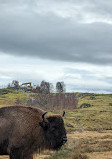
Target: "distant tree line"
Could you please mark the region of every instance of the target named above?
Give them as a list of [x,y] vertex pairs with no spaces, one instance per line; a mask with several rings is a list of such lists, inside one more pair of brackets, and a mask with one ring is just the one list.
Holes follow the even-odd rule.
[[36,89],[36,91],[39,93],[53,93],[54,92],[54,88],[56,91],[56,93],[65,93],[66,91],[65,85],[64,82],[58,82],[56,83],[56,87],[55,89],[52,83],[47,82],[43,80],[40,85],[41,86],[37,86]]
[[55,88],[52,83],[45,81],[46,80],[41,81],[40,85],[38,85],[35,87],[31,85],[31,82],[25,84],[30,84],[30,85],[23,87],[22,84],[20,86],[19,81],[15,80],[13,80],[11,84],[9,83],[7,87],[7,88],[18,89],[24,89],[29,90],[35,93],[54,93],[52,92],[61,93],[65,93],[66,91],[66,87],[64,82],[62,80],[61,82],[59,81],[57,82]]

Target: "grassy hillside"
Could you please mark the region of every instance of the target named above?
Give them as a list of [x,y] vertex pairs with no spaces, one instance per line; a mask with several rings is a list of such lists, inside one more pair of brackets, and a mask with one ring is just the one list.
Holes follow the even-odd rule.
[[[67,131],[72,131],[81,130],[79,131],[86,130],[91,130],[89,131],[96,130],[98,131],[103,130],[108,130],[112,129],[112,95],[110,94],[98,94],[80,93],[76,93],[78,100],[78,102],[77,109],[67,109],[65,118],[64,118]],[[9,89],[0,89],[0,107],[6,106],[8,105],[12,105],[16,104],[17,100],[20,100],[24,105],[24,101],[29,98],[30,94],[16,91]],[[61,111],[57,111],[55,110],[56,113],[58,113],[62,114],[62,109]],[[88,106],[89,104],[89,107],[82,107],[82,103],[83,104]]]
[[24,93],[10,89],[0,89],[0,107],[8,106],[15,105],[18,99],[19,100],[22,102],[25,102],[23,101],[29,97],[29,94],[25,93]]
[[[77,105],[78,108],[73,110],[66,110],[66,112],[65,123],[68,134],[68,142],[64,147],[62,150],[55,154],[51,155],[50,159],[60,159],[58,158],[67,159],[92,159],[96,158],[97,159],[101,158],[104,159],[108,159],[112,157],[112,95],[96,94],[77,93],[77,95],[79,99],[78,106]],[[79,108],[81,107],[82,107],[82,104],[86,105],[90,106],[85,108]]]
[[[96,158],[97,159],[101,158],[104,159],[108,159],[112,157],[112,95],[110,94],[105,94],[107,95],[101,94],[100,94],[78,93],[76,93],[78,100],[78,104],[76,109],[69,109],[65,110],[66,114],[64,118],[65,125],[67,130],[68,137],[68,141],[66,145],[59,151],[55,153],[50,151],[46,152],[41,155],[37,156],[36,154],[35,159],[37,159],[37,157],[41,159],[72,159],[92,159]],[[23,93],[15,91],[6,90],[6,93],[0,93],[0,107],[6,106],[9,105],[14,105],[18,99],[22,101],[23,101],[28,98],[29,98],[30,95],[26,93]],[[56,110],[52,112],[50,113],[58,113],[62,114],[62,110]],[[2,92],[1,89],[0,92]]]
[[[66,113],[66,117],[65,122],[68,127],[67,129],[74,130],[80,129],[81,130],[99,130],[97,131],[104,130],[108,129],[106,130],[112,129],[112,95],[100,95],[102,94],[97,95],[97,94],[92,96],[91,94],[78,94],[79,98],[78,107],[78,109],[72,110],[67,110]],[[84,103],[90,104],[90,107],[86,108],[80,108],[80,106]],[[70,126],[71,124],[71,128]]]

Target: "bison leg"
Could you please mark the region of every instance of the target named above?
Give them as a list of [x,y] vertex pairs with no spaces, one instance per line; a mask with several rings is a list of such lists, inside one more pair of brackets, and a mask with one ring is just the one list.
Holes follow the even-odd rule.
[[8,155],[7,149],[8,145],[8,140],[4,140],[2,143],[1,145],[0,143],[0,155]]
[[12,148],[10,152],[10,159],[23,159],[22,156],[22,154],[19,148]]
[[21,149],[17,148],[19,149],[15,148],[14,148],[12,149],[11,150],[10,155],[10,159],[33,159],[33,155],[28,154],[28,152],[23,152]]

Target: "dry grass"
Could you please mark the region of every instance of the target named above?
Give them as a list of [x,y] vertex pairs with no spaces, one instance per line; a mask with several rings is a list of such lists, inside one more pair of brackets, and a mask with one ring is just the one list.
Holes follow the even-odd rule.
[[[112,131],[106,130],[107,131],[99,132],[95,131],[91,132],[92,131],[77,132],[77,131],[73,133],[68,134],[68,143],[58,152],[52,152],[52,154],[50,154],[50,152],[47,152],[47,154],[42,155],[38,156],[39,159],[43,158],[44,159],[64,159],[91,159],[95,158],[100,159],[112,159]],[[48,154],[51,156],[49,158]],[[36,157],[35,159],[37,159]]]
[[76,152],[74,152],[70,158],[71,159],[88,159],[88,156],[84,154],[82,154],[81,155],[80,150],[76,150]]
[[[42,155],[35,156],[35,159],[65,159],[112,159],[112,103],[112,95],[94,95],[94,96],[93,100],[90,100],[92,95],[90,94],[84,94],[76,93],[79,98],[78,106],[79,108],[81,104],[86,103],[93,105],[92,107],[80,109],[76,109],[70,110],[71,109],[66,110],[66,115],[64,119],[66,128],[68,133],[68,142],[60,151],[56,152],[46,152],[42,153]],[[0,101],[0,107],[8,105],[11,105],[15,103],[15,97],[19,97],[20,99],[24,99],[24,95],[12,94],[10,93],[4,96],[1,96]],[[9,157],[5,156],[0,158],[1,159],[9,159],[7,158]],[[55,113],[62,113],[62,109],[61,111],[56,110]]]
[[[107,130],[105,131],[99,132],[95,131],[91,132],[92,131],[75,132],[71,132],[73,133],[68,134],[68,143],[64,146],[63,147],[60,151],[56,152],[46,151],[40,155],[35,155],[34,159],[94,159],[92,158],[99,159],[112,159],[112,131]],[[9,159],[8,156],[1,156],[0,159]]]

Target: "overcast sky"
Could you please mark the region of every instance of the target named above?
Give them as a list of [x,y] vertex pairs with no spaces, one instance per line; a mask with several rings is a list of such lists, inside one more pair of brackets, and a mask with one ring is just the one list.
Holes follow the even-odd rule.
[[112,21],[112,0],[43,0],[0,0],[0,86],[6,85],[13,80],[17,80],[21,83],[30,81],[35,84],[39,84],[43,80],[51,82],[55,84],[58,81],[64,81],[66,85],[67,92],[87,92],[110,93],[112,92]]

